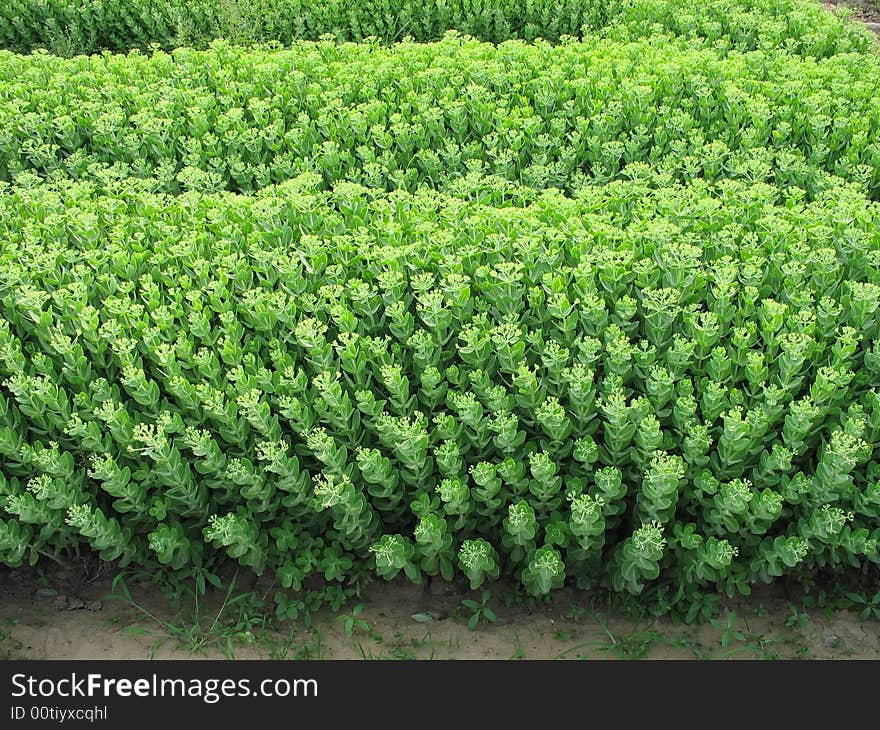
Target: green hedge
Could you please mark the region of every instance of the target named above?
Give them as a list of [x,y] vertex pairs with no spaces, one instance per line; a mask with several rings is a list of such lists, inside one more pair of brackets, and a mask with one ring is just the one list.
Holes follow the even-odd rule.
[[378,193],[349,182],[321,192],[321,177],[309,174],[252,196],[154,193],[137,180],[101,196],[90,183],[4,187],[0,193],[0,346],[0,560],[12,566],[89,545],[107,560],[184,575],[212,573],[224,555],[293,589],[317,578],[338,593],[370,576],[465,575],[474,587],[499,576],[513,576],[537,596],[567,583],[640,595],[662,610],[699,608],[712,592],[748,593],[753,583],[813,576],[819,570],[857,574],[877,562],[880,533],[880,347],[877,312],[880,295],[880,209],[851,186],[838,186],[805,203],[803,190],[740,182],[674,184],[667,176],[645,172],[639,179],[582,189],[573,199],[483,177],[460,182],[455,198],[432,191]]
[[451,36],[436,44],[403,44],[388,48],[367,45],[301,42],[287,51],[249,50],[218,42],[210,51],[179,50],[171,54],[79,57],[65,61],[49,56],[20,56],[0,51],[0,179],[13,180],[23,171],[45,178],[108,181],[129,177],[153,178],[157,191],[249,192],[311,171],[321,175],[327,188],[344,180],[379,189],[414,191],[424,185],[444,189],[468,173],[492,174],[539,189],[557,187],[570,192],[631,174],[625,169],[635,162],[668,172],[682,183],[700,176],[712,181],[729,177],[804,188],[810,196],[836,183],[829,175],[860,183],[873,198],[880,197],[880,66],[872,55],[842,54],[826,60],[803,59],[781,51],[719,54],[715,49],[690,49],[685,41],[657,38],[631,43],[611,43],[594,39],[555,46],[514,41],[495,46]]
[[[541,597],[564,585],[603,590],[691,618],[710,614],[716,597],[785,578],[811,583],[819,575],[876,580],[880,534],[880,96],[880,66],[867,35],[801,0],[680,0],[588,3],[517,0],[382,3],[199,2],[17,1],[0,8],[0,44],[18,51],[105,52],[71,58],[0,51],[0,562],[15,567],[93,550],[104,560],[205,587],[229,560],[277,579],[279,613],[293,618],[315,599],[338,605],[371,578],[463,576],[474,589],[503,576]],[[405,35],[440,42],[382,45]],[[131,50],[184,43],[208,49]],[[254,49],[236,42],[283,41]]]
[[430,0],[187,0],[11,0],[0,7],[0,47],[25,53],[42,47],[63,56],[107,50],[122,52],[155,44],[165,48],[183,45],[204,45],[214,39],[225,38],[241,42],[313,40],[328,34],[340,41],[359,41],[372,37],[387,43],[410,37],[418,41],[436,40],[450,29],[495,43],[513,39],[558,41],[563,35],[576,37],[601,31],[612,37],[632,38],[666,32],[717,46],[748,50],[778,47],[800,54],[819,57],[868,48],[870,41],[868,34],[844,26],[817,3],[797,0]]

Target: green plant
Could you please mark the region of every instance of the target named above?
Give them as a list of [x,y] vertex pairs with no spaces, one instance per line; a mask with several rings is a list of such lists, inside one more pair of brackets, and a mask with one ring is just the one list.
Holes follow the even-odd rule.
[[466,616],[468,629],[472,630],[476,630],[481,623],[493,624],[498,622],[498,617],[489,605],[491,598],[491,593],[487,590],[483,590],[480,600],[470,599],[464,599],[459,606],[460,611]]
[[654,629],[635,629],[627,635],[614,635],[601,620],[600,624],[608,636],[610,644],[599,649],[603,651],[610,651],[621,659],[636,659],[645,658],[655,642],[663,639],[663,635]]
[[286,635],[279,636],[277,631],[273,630],[276,627],[268,627],[257,634],[256,641],[266,652],[267,658],[271,660],[285,660],[291,657],[294,651],[296,640],[297,631],[296,627],[292,625],[288,627]]
[[[436,653],[437,643],[433,638],[431,632],[427,631],[422,637],[408,637],[399,632],[396,633],[393,641],[390,646],[389,653],[392,658],[400,660],[412,660],[421,659],[434,660]],[[426,650],[426,654],[420,653]]]
[[721,649],[727,649],[720,654],[719,658],[727,659],[738,653],[747,653],[764,660],[771,660],[780,658],[779,654],[772,647],[779,642],[779,638],[770,638],[751,630],[747,621],[743,621],[744,629],[737,628],[737,615],[735,611],[729,611],[725,620],[715,619],[711,620],[712,625],[721,631],[719,642]]
[[299,660],[321,660],[327,658],[327,652],[324,640],[324,635],[320,626],[313,626],[310,630],[311,640],[303,643],[296,648],[294,654],[294,659]]
[[0,659],[6,660],[19,659],[24,658],[21,651],[23,647],[22,643],[13,636],[11,629],[19,623],[18,619],[7,619],[4,626],[0,626]]
[[[874,326],[859,297],[869,290],[867,264],[851,257],[849,274],[837,269],[849,309],[833,310],[848,323],[833,329],[828,296],[801,308],[825,354],[797,366],[812,378],[811,395],[790,399],[749,365],[756,329],[737,324],[726,346],[745,363],[724,397],[730,404],[708,431],[718,438],[758,418],[737,469],[772,486],[755,491],[746,478],[721,479],[731,466],[691,452],[691,425],[710,422],[720,396],[691,348],[715,349],[720,334],[704,335],[693,319],[660,350],[646,338],[635,348],[682,371],[674,403],[632,375],[626,385],[634,394],[623,406],[622,377],[611,370],[618,355],[589,334],[572,336],[559,378],[538,379],[514,360],[502,366],[508,348],[541,359],[560,358],[567,325],[543,308],[517,305],[544,339],[528,343],[510,323],[493,325],[466,307],[507,307],[487,283],[457,309],[429,309],[443,289],[424,289],[431,276],[461,287],[457,272],[422,273],[408,295],[398,274],[382,273],[389,296],[408,298],[423,322],[398,332],[425,363],[444,356],[447,405],[427,418],[437,384],[392,399],[365,370],[367,342],[376,357],[405,362],[408,352],[379,335],[400,316],[392,306],[386,322],[380,294],[344,267],[329,268],[313,280],[290,264],[285,275],[308,289],[310,305],[345,318],[371,301],[349,336],[343,329],[332,344],[313,316],[298,321],[286,347],[260,333],[286,311],[282,302],[215,314],[230,364],[225,366],[206,344],[213,335],[195,324],[214,285],[167,292],[167,303],[192,317],[192,331],[174,329],[175,355],[159,340],[154,351],[102,354],[103,339],[85,321],[97,310],[70,297],[83,285],[76,276],[67,281],[54,316],[83,332],[80,344],[61,344],[24,314],[40,300],[40,269],[6,257],[4,295],[6,323],[0,330],[9,392],[2,398],[3,446],[9,460],[4,477],[0,548],[10,565],[87,546],[109,558],[194,582],[200,591],[213,583],[223,560],[276,576],[278,617],[298,619],[325,603],[339,607],[372,575],[420,577],[458,570],[476,587],[502,574],[515,576],[537,597],[567,582],[629,593],[693,618],[710,616],[718,593],[748,592],[750,583],[872,564],[877,497],[869,453],[875,434],[877,395],[849,364],[854,329]],[[607,227],[638,209],[682,204],[699,186],[649,187],[634,181],[572,200],[554,195],[503,212],[481,201],[460,205],[444,194],[378,197],[355,229],[379,227],[388,200],[408,200],[410,215],[444,235],[454,235],[443,222],[451,210],[499,236],[535,228],[546,217],[572,219],[604,204]],[[231,201],[210,196],[189,207],[169,199],[153,221],[135,214],[148,199],[133,191],[93,200],[39,186],[0,199],[12,221],[27,217],[29,204],[55,206],[71,225],[91,209],[107,219],[142,225],[153,244],[146,257],[160,270],[174,267],[162,228],[181,215],[194,229],[240,209],[260,221],[270,201],[293,201],[332,217],[326,194],[312,190]],[[539,421],[526,421],[542,388],[563,397],[586,430],[607,424],[606,441],[582,437],[570,460],[564,444],[528,453],[548,437]],[[482,350],[506,385],[487,384],[479,362],[456,347],[445,352],[426,339],[436,317],[457,317],[490,335]],[[669,450],[685,450],[686,476],[678,460],[640,456],[647,441],[631,427],[647,407],[657,411]],[[798,208],[797,217],[822,225],[833,206],[843,206],[867,227],[872,209],[842,193]],[[132,290],[105,292],[106,330],[140,332],[125,312],[142,312]],[[731,242],[716,261],[682,248],[690,276],[706,277],[718,288],[734,272],[725,261],[739,245]],[[564,270],[573,289],[605,286],[601,267],[584,280],[576,266],[543,273],[531,296],[541,300]],[[453,395],[472,387],[516,421],[517,445],[501,439],[480,400]],[[475,253],[481,265],[468,264],[469,277],[509,276],[508,251]],[[725,203],[732,222],[754,205],[783,221],[794,213],[761,187],[758,203]],[[770,317],[774,305],[765,300],[767,349],[801,336]],[[332,280],[353,296],[346,306],[314,299]],[[519,235],[507,242],[527,258],[552,255]],[[610,267],[630,250],[590,248],[590,256]],[[817,459],[813,476],[786,460],[785,449]],[[480,448],[472,486],[463,490],[466,450]],[[84,342],[94,358],[138,359],[139,376],[130,365],[88,363]],[[729,305],[713,299],[704,319],[732,316]],[[646,255],[638,266],[661,281],[665,270]],[[163,290],[145,270],[141,285],[161,301]],[[610,369],[599,381],[576,376],[588,366]],[[664,500],[673,478],[680,493],[673,514]],[[284,271],[282,252],[268,247],[260,254]],[[413,251],[400,247],[384,251],[401,265]],[[650,474],[650,496],[637,497],[640,474]],[[24,342],[47,340],[46,350],[27,355]],[[769,285],[772,269],[752,268],[752,275]],[[329,361],[352,381],[323,375]],[[353,253],[338,235],[333,256]],[[594,405],[587,407],[582,390],[592,381]],[[21,255],[39,258],[38,248],[24,246]],[[85,449],[90,471],[76,469]],[[438,488],[423,486],[431,473],[439,478]],[[59,441],[43,442],[37,432],[46,430]],[[58,387],[39,372],[58,372]],[[744,197],[755,188],[730,183]],[[325,587],[303,591],[306,580]],[[556,257],[569,256],[560,242]]]
[[689,628],[683,631],[681,630],[664,634],[661,640],[666,646],[672,649],[685,649],[697,659],[707,659],[711,655],[711,651],[706,649],[698,638],[693,628]]
[[[599,616],[595,614],[594,619],[601,627],[608,638],[608,642],[585,642],[572,646],[557,655],[556,659],[564,658],[573,653],[595,648],[599,651],[610,652],[620,659],[641,659],[646,657],[654,643],[664,638],[661,633],[653,629],[641,629],[637,624],[629,634],[621,635],[614,634],[607,625]],[[587,658],[587,654],[579,653],[577,658]]]
[[[170,596],[177,605],[174,617],[167,619],[147,609],[133,598],[123,572],[113,579],[111,585],[112,593],[106,596],[106,600],[120,600],[137,610],[139,619],[155,624],[154,628],[144,628],[136,624],[122,629],[128,633],[144,635],[156,638],[151,650],[152,656],[165,641],[171,641],[175,649],[182,649],[192,654],[205,654],[212,650],[218,651],[228,659],[234,659],[236,646],[242,644],[255,644],[258,637],[267,627],[267,616],[262,602],[254,592],[235,593],[237,576],[231,580],[216,611],[207,611],[199,600],[203,592],[184,586],[184,595]],[[191,607],[184,605],[188,597],[192,602]]]
[[[748,594],[756,584],[876,578],[880,532],[880,359],[878,239],[880,65],[863,34],[802,0],[768,3],[678,0],[650,3],[498,0],[481,13],[469,3],[408,0],[378,14],[373,4],[199,0],[195,3],[17,0],[0,12],[0,42],[18,50],[155,47],[148,53],[74,55],[0,53],[0,507],[0,561],[11,567],[88,555],[106,565],[149,573],[170,587],[189,586],[201,601],[230,566],[271,581],[276,620],[309,621],[323,605],[337,612],[372,580],[466,579],[475,592],[504,577],[519,584],[506,598],[536,607],[567,585],[611,597],[620,608],[698,621],[716,616],[721,598]],[[284,39],[283,47],[234,45],[235,40]],[[163,51],[182,37],[193,45]]]
[[809,614],[804,610],[799,610],[795,604],[789,603],[790,614],[785,621],[785,627],[790,630],[804,631],[809,625]]
[[523,648],[522,643],[517,632],[515,630],[513,633],[514,648],[509,660],[520,660],[525,658],[525,652]]
[[845,595],[849,599],[859,612],[859,619],[866,620],[870,618],[880,619],[880,590],[872,595],[865,593],[850,592]]
[[741,50],[782,46],[791,52],[822,57],[868,46],[865,38],[813,4],[793,0],[774,4],[745,2],[732,6],[721,2],[697,3],[687,0],[642,5],[607,0],[589,5],[573,0],[497,0],[479,7],[462,0],[451,0],[441,5],[425,0],[405,0],[393,2],[327,0],[319,5],[298,0],[192,0],[183,5],[167,0],[93,0],[87,4],[74,0],[13,0],[0,11],[0,45],[23,53],[42,47],[64,55],[110,50],[120,52],[153,46],[203,45],[218,37],[240,42],[279,42],[285,44],[296,38],[317,39],[327,33],[339,41],[363,41],[371,37],[388,44],[409,36],[419,41],[434,40],[450,28],[495,43],[511,39],[559,41],[565,37],[595,33],[625,38],[652,35],[660,30],[707,45],[724,43]]
[[365,636],[377,644],[384,644],[384,640],[381,634],[374,629],[366,620],[360,617],[364,608],[364,604],[357,604],[352,609],[350,613],[337,616],[337,620],[343,623],[345,634],[352,642],[365,660],[380,657],[374,657],[370,648],[364,645],[362,640]]
[[[91,182],[99,193],[136,181],[149,192],[252,193],[317,173],[322,190],[338,189],[339,213],[350,228],[373,195],[395,190],[441,190],[462,198],[485,196],[469,189],[481,177],[507,181],[521,193],[558,189],[574,196],[587,187],[640,177],[642,171],[672,175],[671,183],[739,181],[802,189],[807,199],[846,180],[876,200],[880,184],[873,144],[873,90],[878,71],[871,52],[833,54],[821,64],[780,49],[762,49],[747,57],[708,43],[702,48],[687,37],[652,38],[636,35],[631,41],[588,36],[578,42],[555,45],[510,42],[501,47],[452,34],[430,44],[408,42],[389,47],[298,41],[286,50],[238,47],[220,40],[204,50],[181,48],[169,53],[131,54],[121,63],[103,64],[99,55],[62,60],[49,55],[4,55],[0,67],[6,82],[0,117],[9,137],[0,148],[1,179],[28,187],[28,180]],[[526,422],[554,447],[568,430],[578,439],[592,400],[587,389],[582,414],[559,415],[572,405],[548,392]],[[645,332],[663,348],[679,317],[667,304],[671,281],[651,286],[641,314],[650,314]],[[662,361],[643,368],[655,391],[674,405],[674,385],[682,375]],[[625,318],[617,323],[587,298],[597,321],[620,329],[607,343],[623,357],[616,369],[628,379]],[[730,473],[739,458],[736,419],[723,407],[728,429],[723,448]],[[819,55],[849,35],[853,43],[867,42],[816,7],[809,14],[826,20],[833,38]],[[796,387],[803,343],[787,340],[786,390]],[[661,422],[646,421],[639,437],[641,466],[647,465]],[[717,341],[697,358],[726,379],[739,373],[726,373]],[[498,442],[520,438],[506,412],[496,422]],[[694,458],[708,436],[699,429],[690,434],[690,453]],[[799,80],[815,89],[809,110],[800,104]],[[835,97],[846,101],[849,111],[832,124]],[[273,84],[278,94],[255,99],[254,86]],[[579,86],[584,60],[589,59],[592,85]],[[738,110],[729,120],[722,109],[735,96]],[[682,148],[677,129],[692,131],[694,137]],[[117,107],[100,103],[103,92],[118,98]],[[14,124],[20,114],[29,114],[27,130]],[[441,398],[446,361],[440,375],[435,398]],[[761,373],[758,352],[749,367]],[[627,70],[616,82],[613,73],[624,64]],[[471,338],[467,320],[457,327]],[[258,331],[268,332],[269,321],[260,321]],[[376,89],[387,78],[381,100]],[[739,124],[745,134],[728,133]],[[785,455],[777,450],[769,464]]]
[[368,635],[372,633],[372,629],[367,621],[360,617],[364,607],[364,604],[357,604],[352,609],[350,613],[337,616],[337,620],[343,623],[345,633],[347,637],[354,638],[361,634]]

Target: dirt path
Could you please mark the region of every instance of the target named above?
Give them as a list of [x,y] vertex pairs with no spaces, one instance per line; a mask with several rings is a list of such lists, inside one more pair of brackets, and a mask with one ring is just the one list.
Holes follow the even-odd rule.
[[374,584],[366,592],[360,608],[346,606],[337,617],[326,611],[315,617],[310,628],[285,624],[280,629],[267,626],[258,593],[228,605],[215,620],[223,596],[216,596],[194,616],[192,604],[176,615],[164,597],[148,585],[130,585],[132,598],[142,610],[112,597],[109,579],[73,580],[63,577],[24,578],[17,570],[0,573],[0,658],[97,659],[174,658],[400,659],[705,658],[880,658],[880,621],[861,621],[854,613],[795,609],[778,591],[769,591],[727,604],[715,622],[689,626],[649,617],[640,620],[590,606],[590,595],[565,590],[549,603],[507,606],[499,599],[488,601],[497,621],[483,620],[474,631],[466,625],[474,610],[461,603],[464,599],[480,601],[481,595],[440,592],[437,596],[406,584]]

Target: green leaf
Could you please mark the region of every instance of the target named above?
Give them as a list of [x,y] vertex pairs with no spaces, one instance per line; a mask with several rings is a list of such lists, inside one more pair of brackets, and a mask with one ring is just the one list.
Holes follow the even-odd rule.
[[436,616],[429,612],[421,612],[421,613],[412,614],[411,618],[415,621],[419,623],[428,623],[432,622],[436,620]]

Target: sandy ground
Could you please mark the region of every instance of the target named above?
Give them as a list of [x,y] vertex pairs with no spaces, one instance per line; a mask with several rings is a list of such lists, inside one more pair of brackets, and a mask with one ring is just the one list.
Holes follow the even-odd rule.
[[[827,658],[880,659],[880,621],[862,621],[854,613],[795,608],[779,590],[768,590],[725,604],[718,619],[695,627],[652,617],[637,618],[611,613],[607,607],[591,607],[591,595],[564,590],[547,603],[505,606],[501,598],[489,601],[497,621],[482,621],[474,631],[466,626],[471,612],[461,601],[482,597],[444,585],[429,591],[403,583],[369,585],[358,610],[354,604],[344,607],[338,616],[326,611],[315,616],[309,629],[301,624],[266,625],[254,603],[241,602],[218,612],[223,596],[213,596],[195,613],[192,603],[173,610],[167,599],[148,584],[129,583],[130,595],[137,607],[112,595],[109,577],[90,579],[61,574],[50,577],[7,570],[0,573],[0,657],[41,659],[234,658],[305,659],[615,659],[638,658],[723,659]],[[257,588],[252,596],[259,600],[264,588]]]

